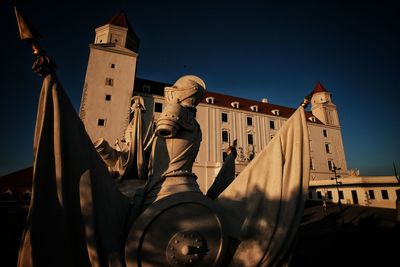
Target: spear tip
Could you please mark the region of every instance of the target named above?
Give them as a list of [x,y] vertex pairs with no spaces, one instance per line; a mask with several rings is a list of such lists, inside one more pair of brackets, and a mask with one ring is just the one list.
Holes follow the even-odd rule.
[[22,14],[17,10],[16,6],[14,6],[14,9],[16,17],[20,35],[20,39],[26,41],[30,41],[38,39],[42,37],[38,31],[34,28],[30,22],[26,20]]

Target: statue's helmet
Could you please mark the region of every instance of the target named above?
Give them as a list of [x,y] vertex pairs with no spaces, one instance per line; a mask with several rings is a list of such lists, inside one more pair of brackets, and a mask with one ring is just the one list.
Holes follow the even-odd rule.
[[205,94],[206,87],[204,81],[200,78],[196,76],[192,75],[185,75],[178,79],[173,86],[169,87],[165,87],[164,91],[165,99],[167,104],[178,103],[185,107],[196,107],[200,103],[203,98]]

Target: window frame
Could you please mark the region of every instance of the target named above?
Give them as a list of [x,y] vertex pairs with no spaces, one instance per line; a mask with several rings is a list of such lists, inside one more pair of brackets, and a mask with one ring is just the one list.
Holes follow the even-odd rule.
[[106,119],[100,118],[98,118],[97,122],[97,126],[104,127],[106,126]]
[[269,128],[273,130],[275,130],[276,129],[275,120],[269,120]]
[[[248,133],[247,136],[247,144],[250,145],[254,145],[254,135],[252,133]],[[250,141],[251,139],[251,143]]]
[[375,193],[373,189],[369,189],[368,192],[368,198],[372,200],[376,199],[375,198]]
[[105,84],[107,86],[113,87],[114,85],[114,79],[109,77],[106,77]]
[[[154,105],[154,113],[162,113],[163,109],[163,103],[159,102],[156,102],[155,100]],[[161,109],[159,112],[157,107],[160,107]]]
[[333,168],[334,164],[333,160],[328,159],[327,161],[328,165],[328,167],[329,171],[333,171]]
[[[228,123],[229,122],[228,113],[224,112],[221,112],[221,122],[224,123]],[[226,120],[224,120],[224,117],[226,117]]]
[[249,116],[246,117],[246,122],[247,126],[254,126],[253,123],[253,117]]
[[389,200],[389,196],[388,191],[387,189],[382,189],[381,191],[381,195],[383,200]]
[[332,154],[331,143],[326,142],[325,145],[325,152],[329,154]]
[[[229,131],[224,129],[223,129],[221,133],[221,141],[224,143],[229,143],[230,135],[229,136]],[[224,138],[225,137],[227,138]]]

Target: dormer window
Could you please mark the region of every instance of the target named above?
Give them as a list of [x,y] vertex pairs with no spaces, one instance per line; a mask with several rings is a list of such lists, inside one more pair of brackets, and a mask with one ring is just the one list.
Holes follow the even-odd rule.
[[308,118],[311,122],[317,122],[317,120],[315,116],[312,116]]
[[256,105],[252,105],[250,108],[252,111],[257,112],[258,112],[258,106]]
[[235,102],[231,102],[231,106],[234,108],[238,109],[239,107],[239,102],[237,101],[233,101]]
[[207,103],[210,104],[214,104],[214,97],[207,97],[206,100]]
[[144,93],[151,93],[151,87],[148,85],[143,85],[142,89]]
[[274,115],[279,116],[280,114],[280,113],[279,109],[273,109],[275,110],[271,110],[271,113]]

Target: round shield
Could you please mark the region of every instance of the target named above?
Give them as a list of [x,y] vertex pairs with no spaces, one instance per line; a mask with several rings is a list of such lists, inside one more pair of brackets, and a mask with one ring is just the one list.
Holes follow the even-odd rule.
[[220,265],[227,244],[226,244],[221,221],[213,204],[212,200],[201,194],[190,192],[173,194],[152,204],[139,216],[131,227],[128,236],[125,248],[125,258],[128,267],[139,266],[146,267],[175,266],[173,267],[186,266],[207,266],[211,267]]

